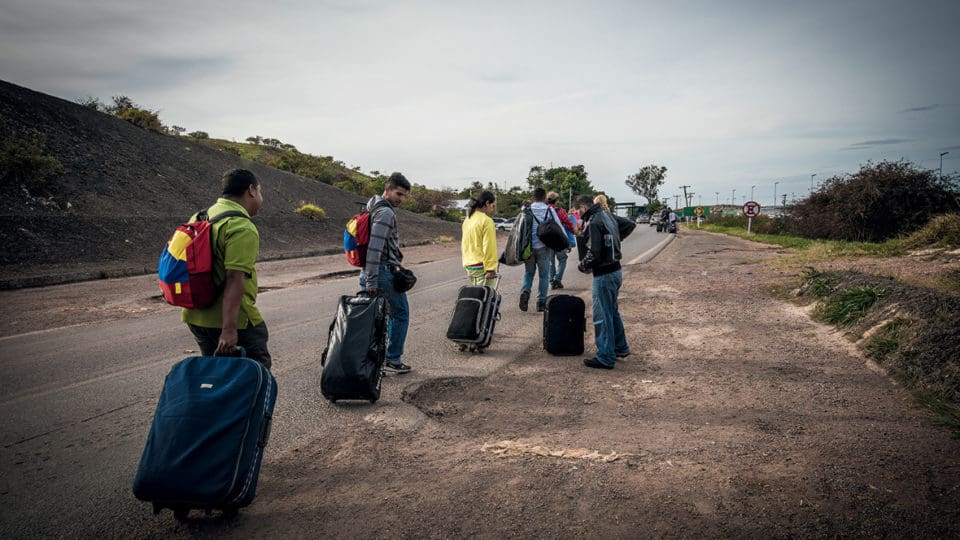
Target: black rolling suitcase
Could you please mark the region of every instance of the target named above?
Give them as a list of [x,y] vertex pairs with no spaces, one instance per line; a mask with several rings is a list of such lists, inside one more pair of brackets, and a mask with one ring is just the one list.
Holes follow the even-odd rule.
[[584,334],[586,329],[585,304],[583,300],[576,296],[564,294],[548,296],[545,306],[543,324],[543,347],[550,354],[561,356],[581,355],[584,350]]
[[276,381],[263,365],[247,357],[190,357],[174,365],[166,378],[133,485],[133,493],[138,499],[152,503],[155,514],[166,508],[173,509],[176,519],[185,519],[191,509],[218,510],[231,515],[254,500],[263,452],[268,441],[277,391]]
[[499,281],[499,276],[494,287],[484,286],[465,286],[460,288],[452,317],[447,332],[447,338],[458,344],[460,351],[481,352],[490,345],[495,325],[499,317],[499,308],[501,301],[501,296],[498,291]]
[[388,304],[383,296],[341,296],[336,317],[330,326],[327,345],[322,355],[321,394],[332,402],[342,399],[369,400],[372,404],[379,399],[386,351]]

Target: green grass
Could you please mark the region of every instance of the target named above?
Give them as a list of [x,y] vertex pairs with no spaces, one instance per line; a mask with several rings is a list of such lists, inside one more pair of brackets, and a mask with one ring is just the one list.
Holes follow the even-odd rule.
[[864,349],[868,357],[882,364],[885,358],[890,355],[901,352],[906,337],[906,333],[912,324],[909,320],[901,317],[897,317],[887,323],[873,336],[864,344]]
[[306,203],[300,206],[296,211],[299,213],[312,219],[323,219],[325,216],[325,210],[314,204]]
[[840,326],[848,327],[857,323],[884,293],[883,289],[869,286],[860,286],[841,291],[837,293],[818,308],[818,314],[826,322]]
[[916,400],[923,406],[929,410],[935,415],[934,424],[944,427],[951,431],[955,438],[960,438],[960,407],[956,404],[952,403],[936,393],[928,390],[918,390],[912,392]]
[[761,243],[781,246],[793,250],[791,262],[804,264],[841,258],[862,256],[885,257],[900,255],[905,253],[905,249],[900,245],[900,241],[895,239],[880,243],[838,241],[834,240],[818,240],[786,235],[756,234],[748,234],[744,228],[712,225],[702,225],[702,230],[730,235]]
[[827,275],[809,267],[805,272],[803,280],[809,285],[809,290],[816,298],[823,298],[829,296],[834,290],[839,281],[839,277]]

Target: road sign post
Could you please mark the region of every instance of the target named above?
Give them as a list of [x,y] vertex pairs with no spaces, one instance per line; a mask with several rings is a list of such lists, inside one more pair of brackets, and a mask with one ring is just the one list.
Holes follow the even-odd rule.
[[742,212],[744,216],[748,217],[748,222],[747,233],[751,235],[752,218],[760,215],[760,204],[754,201],[748,201],[743,204],[742,208]]
[[694,212],[697,218],[697,226],[698,230],[700,228],[702,216],[704,212],[703,207],[699,206],[694,209]]

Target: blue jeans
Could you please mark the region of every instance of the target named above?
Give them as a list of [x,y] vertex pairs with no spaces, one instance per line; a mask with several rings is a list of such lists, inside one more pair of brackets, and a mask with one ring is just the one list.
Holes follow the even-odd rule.
[[562,281],[568,258],[567,250],[555,252],[555,260],[551,258],[550,269],[550,281]]
[[534,272],[538,272],[538,293],[537,298],[538,302],[542,302],[546,299],[548,291],[550,270],[550,265],[555,253],[552,249],[546,247],[538,249],[534,249],[530,258],[525,261],[525,273],[522,282],[521,291],[530,291],[532,288]]
[[611,366],[615,364],[617,355],[624,355],[630,352],[618,306],[618,295],[622,282],[622,272],[618,270],[612,273],[594,277],[592,285],[592,315],[594,324],[597,359],[604,364]]
[[[386,362],[392,364],[400,364],[404,349],[404,345],[409,323],[409,306],[406,293],[397,292],[393,283],[393,275],[386,264],[379,267],[378,284],[378,293],[386,298],[389,305],[389,316],[387,341]],[[365,271],[361,271],[360,278],[360,289],[366,289],[366,276]]]

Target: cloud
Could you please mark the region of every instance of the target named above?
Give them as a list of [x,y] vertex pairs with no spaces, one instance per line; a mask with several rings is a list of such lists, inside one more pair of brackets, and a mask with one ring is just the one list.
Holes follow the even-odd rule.
[[929,111],[937,109],[942,106],[938,104],[933,104],[924,106],[910,108],[900,111],[900,113],[905,113],[922,112]]
[[939,147],[938,151],[947,151],[960,150],[960,145],[956,145],[952,146],[940,148]]
[[880,139],[876,140],[872,140],[864,141],[852,144],[842,150],[858,150],[874,148],[882,146],[888,146],[906,143],[915,141],[912,139]]

